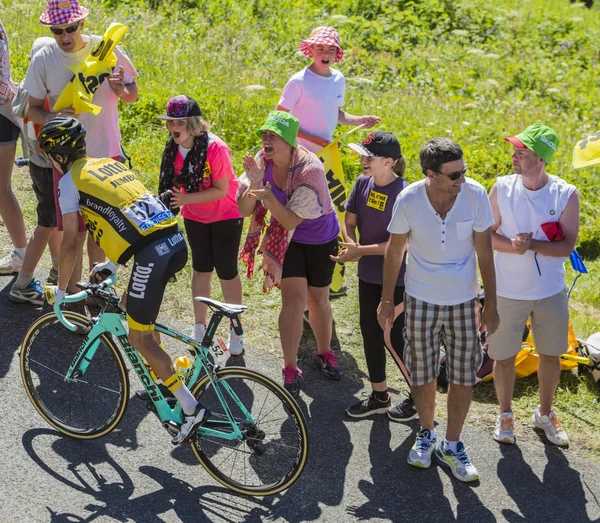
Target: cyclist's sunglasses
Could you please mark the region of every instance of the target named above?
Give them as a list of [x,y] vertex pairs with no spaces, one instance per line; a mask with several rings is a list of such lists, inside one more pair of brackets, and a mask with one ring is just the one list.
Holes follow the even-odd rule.
[[80,25],[79,23],[76,24],[63,29],[62,28],[52,27],[49,28],[51,32],[55,35],[62,35],[64,31],[68,34],[71,34],[77,31]]
[[454,181],[458,180],[461,176],[465,175],[468,170],[469,169],[465,166],[462,170],[451,173],[444,173],[440,171],[435,171],[436,173],[441,174],[449,178],[449,180]]

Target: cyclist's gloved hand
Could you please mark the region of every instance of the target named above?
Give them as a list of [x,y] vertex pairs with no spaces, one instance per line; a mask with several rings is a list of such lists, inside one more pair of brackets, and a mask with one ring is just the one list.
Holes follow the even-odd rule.
[[55,285],[46,285],[44,289],[44,295],[47,302],[51,305],[62,302],[65,296],[65,290],[61,290]]
[[109,260],[102,263],[96,263],[92,269],[90,277],[91,280],[96,283],[100,283],[113,274],[116,274],[117,270],[117,265]]
[[171,189],[168,189],[162,193],[158,196],[161,201],[166,207],[166,208],[170,210],[174,216],[178,215],[180,210],[179,207],[172,208],[171,206],[172,196],[173,198],[173,193]]

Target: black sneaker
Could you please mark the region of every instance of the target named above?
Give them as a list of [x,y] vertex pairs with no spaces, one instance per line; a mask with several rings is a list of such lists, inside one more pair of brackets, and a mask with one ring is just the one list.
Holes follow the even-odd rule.
[[330,349],[322,353],[315,352],[315,357],[316,361],[320,364],[322,373],[329,379],[334,380],[340,380],[342,376],[342,370],[338,362],[338,358],[331,349]]
[[295,398],[299,396],[301,384],[303,383],[302,371],[296,367],[286,366],[282,371],[283,387]]
[[346,285],[344,284],[336,291],[335,291],[330,288],[329,293],[330,298],[334,298],[342,296],[347,294],[348,289]]
[[391,405],[391,398],[388,392],[387,401],[382,401],[375,398],[373,393],[370,394],[364,399],[355,403],[346,409],[346,414],[351,417],[356,418],[363,418],[375,414],[385,414],[389,409]]
[[407,398],[387,411],[388,417],[391,421],[398,422],[405,422],[413,420],[419,417],[413,401],[411,393]]

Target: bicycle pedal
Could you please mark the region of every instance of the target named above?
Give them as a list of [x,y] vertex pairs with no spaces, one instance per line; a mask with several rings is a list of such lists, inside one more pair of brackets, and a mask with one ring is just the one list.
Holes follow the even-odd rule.
[[162,424],[163,426],[172,437],[176,436],[179,432],[179,425],[172,421],[167,421]]

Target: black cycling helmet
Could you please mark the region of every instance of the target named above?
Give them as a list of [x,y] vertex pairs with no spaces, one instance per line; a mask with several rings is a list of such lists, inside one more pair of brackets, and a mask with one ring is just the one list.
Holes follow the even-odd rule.
[[[81,156],[85,151],[86,144],[85,141],[86,131],[78,120],[74,118],[65,116],[58,116],[49,120],[44,124],[39,133],[38,140],[40,147],[46,154],[50,156],[64,168],[74,159]],[[59,154],[64,157],[64,161],[60,162],[54,156]]]

